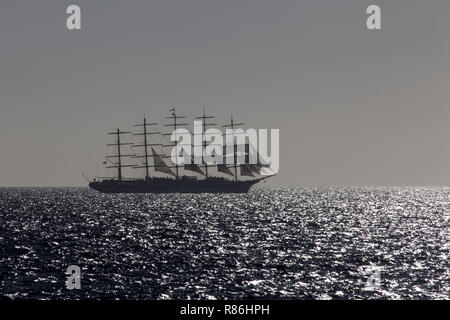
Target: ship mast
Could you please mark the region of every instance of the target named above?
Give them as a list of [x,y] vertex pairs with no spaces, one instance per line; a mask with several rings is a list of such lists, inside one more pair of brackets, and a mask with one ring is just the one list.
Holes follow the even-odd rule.
[[[179,126],[185,126],[188,124],[182,123],[177,123],[177,119],[182,119],[187,117],[185,116],[177,116],[175,107],[168,111],[170,111],[172,112],[172,116],[168,117],[165,118],[168,119],[173,119],[173,124],[165,124],[165,126],[172,126],[174,131],[176,131],[178,125]],[[176,173],[176,179],[179,179],[179,167],[178,163],[175,163]],[[178,142],[176,141],[174,145],[176,146]]]
[[[206,128],[206,126],[210,126],[217,125],[217,123],[206,123],[206,119],[212,119],[215,117],[211,115],[207,116],[205,112],[205,107],[203,107],[203,115],[195,118],[196,119],[202,119],[202,125],[201,140],[202,138],[203,151],[206,150],[206,140],[204,139],[204,135]],[[204,158],[204,152],[202,152],[202,157],[205,168],[205,177],[207,180],[208,176],[208,165]]]
[[237,126],[244,125],[244,123],[235,123],[233,119],[233,114],[231,114],[231,120],[230,124],[224,125],[222,126],[226,128],[231,128],[233,131],[232,137],[233,149],[234,167],[235,176],[235,180],[236,182],[238,178],[237,173],[237,151],[236,153],[237,146],[234,142],[234,127]]
[[163,144],[152,143],[148,143],[148,138],[147,140],[148,135],[156,134],[160,134],[160,132],[147,132],[147,127],[152,126],[158,125],[158,123],[147,123],[147,121],[145,117],[143,118],[143,122],[144,123],[135,125],[135,127],[143,127],[143,132],[134,134],[132,135],[139,136],[143,136],[144,138],[144,143],[142,144],[134,145],[134,147],[143,147],[144,149],[144,155],[140,156],[135,156],[132,158],[145,158],[145,168],[146,170],[145,179],[149,179],[150,175],[149,174],[149,159],[150,155],[148,153],[148,147],[151,146],[160,146]]
[[117,148],[117,155],[113,155],[105,157],[107,158],[117,158],[117,164],[116,162],[113,166],[109,166],[105,168],[117,168],[118,170],[118,180],[121,181],[122,179],[122,168],[127,167],[133,167],[133,165],[126,165],[122,164],[122,159],[123,157],[134,156],[134,154],[125,154],[125,155],[121,153],[121,146],[126,145],[131,145],[134,143],[121,143],[121,135],[132,133],[127,131],[122,131],[121,132],[119,128],[114,132],[107,133],[111,135],[116,135],[117,139],[117,142],[112,144],[107,144],[107,146],[116,146]]

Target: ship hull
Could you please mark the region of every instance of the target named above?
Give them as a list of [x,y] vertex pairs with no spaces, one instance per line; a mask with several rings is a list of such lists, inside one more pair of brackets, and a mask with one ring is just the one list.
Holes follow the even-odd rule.
[[262,179],[256,179],[258,180],[236,181],[230,181],[226,180],[218,182],[217,181],[199,180],[187,181],[179,180],[160,181],[148,180],[138,180],[124,181],[110,180],[104,181],[92,182],[88,185],[93,189],[103,193],[245,193],[249,191],[251,187]]

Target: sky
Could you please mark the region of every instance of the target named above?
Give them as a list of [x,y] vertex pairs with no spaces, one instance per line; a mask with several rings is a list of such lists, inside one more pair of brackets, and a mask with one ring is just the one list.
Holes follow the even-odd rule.
[[[280,132],[280,172],[264,186],[394,186],[450,185],[450,1],[446,0],[370,0],[239,0],[63,1],[1,0],[0,6],[0,186],[87,186],[81,174],[92,177],[105,175],[103,164],[107,144],[112,142],[106,133],[119,125],[123,130],[130,129],[145,115],[154,122],[164,122],[170,108],[175,105],[178,113],[192,117],[201,114],[203,106],[222,123],[229,121],[230,114],[250,128],[278,128]],[[81,30],[68,30],[66,8],[73,3],[81,7]],[[381,30],[368,30],[366,9],[372,3],[381,7]]]

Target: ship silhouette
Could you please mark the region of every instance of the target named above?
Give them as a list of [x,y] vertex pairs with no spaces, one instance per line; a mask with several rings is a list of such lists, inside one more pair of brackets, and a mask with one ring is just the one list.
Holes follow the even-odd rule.
[[[154,131],[148,129],[159,124],[150,122],[144,117],[142,123],[135,125],[139,132],[123,131],[119,128],[107,134],[115,136],[116,142],[106,145],[115,149],[114,155],[107,155],[104,164],[108,164],[106,168],[116,170],[116,176],[110,177],[98,177],[88,183],[91,188],[104,193],[246,193],[255,184],[275,174],[270,174],[270,166],[263,161],[259,153],[255,150],[257,161],[254,165],[248,162],[250,150],[254,147],[249,143],[245,143],[245,161],[242,165],[237,162],[239,146],[234,136],[231,140],[233,145],[228,148],[234,152],[227,152],[227,148],[223,145],[223,156],[232,159],[232,163],[214,164],[208,163],[202,154],[201,164],[179,164],[171,162],[170,152],[166,152],[164,148],[174,148],[178,143],[167,143],[167,136],[173,134]],[[214,116],[206,115],[203,108],[203,115],[195,118],[202,123],[201,138],[204,149],[207,144],[204,136],[206,127],[217,125],[216,123],[208,123]],[[173,122],[164,126],[171,127],[175,130],[188,124],[177,121],[187,117],[177,115],[174,107],[170,116],[165,118]],[[124,177],[125,168],[144,171],[144,177]],[[222,126],[233,130],[244,123],[235,123],[232,114],[230,123]],[[126,134],[142,138],[142,140],[136,143],[130,142],[125,138]],[[131,152],[123,153],[127,147]],[[130,161],[139,162],[134,164]]]

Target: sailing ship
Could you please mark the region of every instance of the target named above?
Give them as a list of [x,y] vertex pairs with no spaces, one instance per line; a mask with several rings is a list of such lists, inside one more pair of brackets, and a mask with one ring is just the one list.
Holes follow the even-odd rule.
[[[177,142],[169,143],[163,143],[166,136],[171,134],[152,130],[158,123],[149,122],[144,116],[142,123],[135,125],[139,132],[123,131],[119,128],[107,134],[115,136],[115,142],[107,145],[115,149],[115,154],[106,156],[106,168],[116,170],[117,176],[104,178],[98,177],[88,183],[91,188],[104,193],[247,193],[253,185],[271,176],[266,173],[262,176],[262,170],[267,170],[270,166],[262,162],[258,152],[256,164],[249,164],[248,160],[251,146],[248,142],[244,148],[246,161],[242,164],[238,164],[238,146],[237,141],[233,136],[231,150],[235,150],[231,154],[227,152],[226,146],[223,146],[223,156],[234,158],[231,164],[208,164],[203,155],[201,164],[181,164],[173,163],[164,148],[172,148],[177,146]],[[208,123],[214,116],[206,115],[203,108],[203,115],[195,118],[202,123],[201,138],[203,147],[207,147],[204,137],[206,127],[216,125],[216,123]],[[163,126],[171,127],[175,130],[188,124],[179,122],[183,119],[187,117],[177,115],[174,107],[170,116],[165,118],[172,122]],[[144,176],[139,178],[124,177],[124,171],[127,167],[136,170],[144,170]],[[230,123],[222,126],[233,130],[244,123],[235,123],[232,114]],[[143,138],[138,143],[128,142],[124,136],[129,135]],[[124,154],[124,149],[128,147],[132,151]],[[165,158],[171,163],[166,163]],[[137,161],[137,164],[129,161]],[[195,175],[189,175],[186,171]]]

